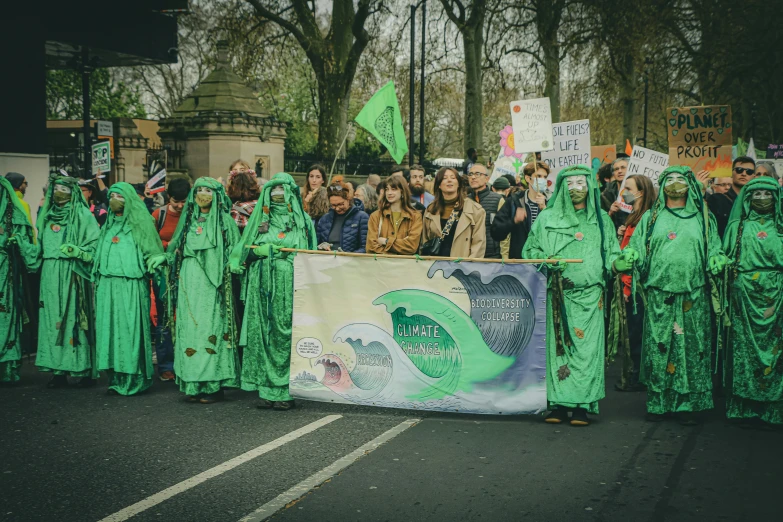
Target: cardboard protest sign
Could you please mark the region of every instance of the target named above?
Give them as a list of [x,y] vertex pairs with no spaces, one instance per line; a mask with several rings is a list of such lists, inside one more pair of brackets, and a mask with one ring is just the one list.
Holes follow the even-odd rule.
[[669,155],[639,146],[635,146],[630,157],[625,177],[618,193],[618,197],[617,201],[620,205],[622,211],[629,213],[633,211],[633,206],[625,204],[622,197],[625,190],[625,182],[631,176],[642,175],[649,178],[655,187],[658,188],[658,180],[660,173],[668,167]]
[[605,145],[591,146],[591,158],[599,160],[599,167],[612,162],[617,158],[617,148],[615,144]]
[[541,160],[547,163],[551,169],[549,179],[554,182],[559,172],[565,167],[582,164],[590,166],[591,160],[590,125],[589,120],[578,120],[576,121],[557,123],[551,126],[554,140],[554,148],[541,153]]
[[732,122],[730,105],[708,106],[672,108],[667,109],[667,121],[669,148],[669,164],[690,166],[694,173],[704,170],[710,171],[710,177],[731,177],[732,149]]
[[515,101],[510,103],[510,108],[514,138],[513,143],[515,153],[521,153],[543,151],[552,148],[553,141],[551,111],[549,98]]

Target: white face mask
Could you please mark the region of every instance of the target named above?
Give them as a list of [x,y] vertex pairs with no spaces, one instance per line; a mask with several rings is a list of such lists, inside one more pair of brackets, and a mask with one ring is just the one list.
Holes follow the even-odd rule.
[[285,194],[285,190],[282,186],[278,186],[274,188],[273,188],[270,194],[271,194],[272,197],[279,196],[284,196]]
[[773,196],[771,191],[767,190],[757,190],[753,191],[752,196],[751,195],[752,200],[763,200],[772,199]]
[[203,194],[211,196],[213,195],[213,190],[207,187],[198,187],[196,191],[197,194]]
[[570,190],[587,190],[587,181],[586,176],[582,175],[578,176],[572,176],[568,177],[567,182],[567,188]]
[[121,201],[125,201],[124,197],[121,194],[114,192],[110,194],[110,199],[115,199]]
[[54,192],[60,192],[66,194],[70,194],[72,193],[72,189],[66,186],[57,184],[54,187]]

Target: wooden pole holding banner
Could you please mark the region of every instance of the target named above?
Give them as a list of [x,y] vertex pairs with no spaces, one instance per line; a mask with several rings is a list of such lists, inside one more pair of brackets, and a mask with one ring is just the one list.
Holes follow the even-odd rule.
[[[511,260],[468,258],[425,256],[395,255],[383,254],[369,254],[349,252],[342,252],[315,250],[307,250],[287,248],[281,248],[279,251],[293,253],[301,253],[332,256],[378,258],[420,260],[474,262],[512,264],[541,264],[546,263],[553,264],[561,261],[567,263],[582,263],[583,259],[515,259]],[[247,245],[246,248],[253,249],[260,248],[256,245]]]

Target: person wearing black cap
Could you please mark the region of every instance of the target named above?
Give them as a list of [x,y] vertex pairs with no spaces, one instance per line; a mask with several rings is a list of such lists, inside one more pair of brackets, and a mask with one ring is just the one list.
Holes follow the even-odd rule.
[[28,184],[24,175],[16,172],[8,172],[5,176],[13,188],[18,199],[24,209],[28,219],[32,223],[30,207],[28,203],[24,201],[24,197]]
[[492,191],[499,194],[505,198],[507,197],[510,191],[511,186],[507,178],[501,176],[494,181],[492,185]]

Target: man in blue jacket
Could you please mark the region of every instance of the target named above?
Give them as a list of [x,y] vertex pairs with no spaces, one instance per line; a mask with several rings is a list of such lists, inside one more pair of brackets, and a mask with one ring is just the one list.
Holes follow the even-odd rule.
[[365,253],[368,223],[369,216],[354,205],[348,189],[341,183],[330,185],[327,192],[332,209],[318,221],[317,230],[318,250]]

